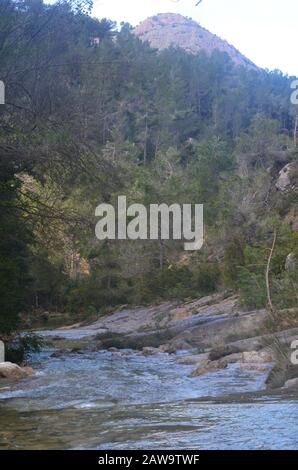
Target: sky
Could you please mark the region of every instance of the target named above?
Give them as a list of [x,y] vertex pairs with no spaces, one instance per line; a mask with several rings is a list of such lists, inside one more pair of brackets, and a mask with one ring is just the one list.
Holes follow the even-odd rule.
[[124,21],[135,25],[150,16],[160,13],[171,12],[178,13],[192,18],[213,33],[226,40],[257,65],[271,70],[276,69],[293,76],[298,76],[298,48],[297,43],[298,21],[298,0],[202,0],[199,6],[195,6],[198,0],[94,0],[93,16],[100,18],[108,18],[118,22]]

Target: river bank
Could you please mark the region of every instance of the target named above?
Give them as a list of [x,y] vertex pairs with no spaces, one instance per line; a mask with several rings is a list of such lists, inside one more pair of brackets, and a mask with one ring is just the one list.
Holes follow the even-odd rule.
[[138,351],[146,356],[164,353],[174,354],[180,351],[190,351],[189,357],[182,359],[195,367],[191,375],[196,376],[226,368],[231,364],[237,363],[242,369],[267,372],[269,379],[267,383],[268,388],[278,388],[296,385],[293,381],[298,375],[298,369],[290,364],[291,345],[298,337],[297,311],[285,311],[280,313],[283,320],[274,331],[268,326],[268,316],[265,310],[253,311],[248,312],[240,309],[238,296],[224,292],[193,301],[185,302],[173,301],[149,307],[123,308],[88,325],[83,323],[58,329],[53,333],[45,330],[42,334],[50,339],[59,350],[55,354],[62,355],[72,352],[94,351],[111,349],[114,355],[128,355],[127,350]]

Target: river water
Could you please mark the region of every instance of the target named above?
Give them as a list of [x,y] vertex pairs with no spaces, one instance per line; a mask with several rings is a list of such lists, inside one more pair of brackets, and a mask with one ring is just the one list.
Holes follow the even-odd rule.
[[[48,348],[32,356],[30,363],[36,372],[34,376],[27,378],[7,389],[0,387],[0,449],[243,449],[298,449],[298,410],[297,401],[272,398],[263,398],[248,402],[218,402],[212,398],[235,392],[259,390],[264,382],[264,374],[242,370],[238,365],[232,365],[227,369],[195,378],[189,377],[193,367],[179,364],[176,356],[164,354],[146,357],[134,352],[123,358],[107,351],[67,355],[57,358],[52,357],[53,349]],[[210,397],[208,401],[199,398]]]

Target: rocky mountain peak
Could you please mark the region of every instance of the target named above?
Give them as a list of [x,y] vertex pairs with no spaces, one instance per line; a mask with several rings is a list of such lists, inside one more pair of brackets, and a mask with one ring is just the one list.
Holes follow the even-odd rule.
[[190,53],[195,54],[201,51],[205,51],[209,55],[216,49],[228,54],[235,64],[251,68],[258,69],[255,65],[235,48],[226,41],[213,34],[192,19],[183,16],[179,14],[169,13],[162,13],[147,19],[139,24],[134,30],[135,34],[143,41],[148,41],[152,47],[160,50],[168,48],[172,46],[181,48]]

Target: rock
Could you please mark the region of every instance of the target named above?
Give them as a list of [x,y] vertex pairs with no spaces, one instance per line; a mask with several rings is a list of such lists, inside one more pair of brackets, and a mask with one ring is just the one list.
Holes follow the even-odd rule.
[[283,387],[288,381],[298,378],[298,365],[289,364],[289,361],[279,361],[270,371],[266,380],[266,384],[268,389],[274,389]]
[[177,361],[179,364],[188,365],[197,365],[200,363],[208,361],[209,357],[209,353],[202,353],[204,354],[186,356],[178,359]]
[[298,390],[298,378],[295,378],[287,381],[286,382],[283,388],[297,388]]
[[123,357],[123,353],[120,351],[114,351],[113,353],[112,351],[112,356],[115,357]]
[[296,261],[294,253],[290,253],[287,257],[286,259],[285,268],[287,272],[294,272],[296,268]]
[[246,363],[259,363],[274,362],[274,359],[271,353],[263,350],[261,351],[253,351],[243,352],[243,362]]
[[177,352],[177,350],[189,350],[192,348],[191,347],[188,342],[182,339],[175,339],[167,343],[162,345],[158,348],[163,352],[166,352],[172,354]]
[[214,361],[206,360],[208,361],[204,361],[192,372],[191,376],[193,377],[197,377],[202,375],[206,373],[215,372],[222,369],[226,368],[228,365],[226,361],[224,360],[218,361]]
[[140,23],[133,31],[142,41],[148,41],[153,48],[161,50],[171,47],[179,47],[189,53],[196,54],[203,51],[210,56],[214,50],[225,52],[236,65],[241,65],[247,68],[257,70],[257,67],[248,59],[227,42],[221,39],[204,28],[198,23],[189,18],[183,16],[179,14],[171,13],[160,13]]
[[164,343],[166,344],[163,344],[159,346],[159,350],[162,352],[169,352],[170,348],[171,350],[171,345],[168,343]]
[[293,231],[298,232],[298,211],[297,204],[292,204],[290,207],[289,211],[285,218],[285,222],[289,224],[292,227]]
[[233,353],[235,354],[231,354],[228,356],[223,357],[225,358],[220,359],[220,361],[224,360],[226,363],[230,364],[239,362],[240,364],[243,360],[243,353]]
[[90,347],[90,351],[92,352],[96,352],[103,349],[103,345],[102,341],[98,340],[94,342]]
[[108,351],[114,353],[114,352],[118,352],[118,349],[115,347],[112,347],[108,348]]
[[146,356],[150,356],[160,354],[162,351],[158,348],[148,347],[144,347],[142,350],[142,354]]
[[23,365],[22,370],[25,371],[27,376],[32,375],[34,372],[33,368],[32,368],[28,366],[24,366]]
[[227,345],[225,346],[219,347],[212,350],[211,349],[210,356],[210,360],[214,361],[227,356],[241,352],[240,351],[240,350],[237,346]]
[[23,367],[23,368],[13,363],[9,362],[3,362],[1,363],[0,364],[0,378],[2,378],[17,379],[25,377],[32,374],[33,370],[29,367]]
[[52,358],[59,358],[67,354],[68,354],[69,351],[67,350],[58,350],[60,351],[56,351],[53,353],[51,355]]
[[278,181],[277,179],[276,187],[279,191],[284,192],[290,189],[295,188],[295,184],[297,183],[297,168],[296,163],[289,163],[280,171]]

